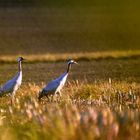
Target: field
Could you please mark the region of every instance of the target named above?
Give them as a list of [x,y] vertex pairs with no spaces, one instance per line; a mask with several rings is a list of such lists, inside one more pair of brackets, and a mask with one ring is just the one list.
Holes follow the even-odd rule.
[[[23,82],[21,88],[17,91],[14,104],[10,105],[10,96],[5,96],[0,99],[0,140],[37,140],[42,139],[59,140],[95,140],[140,140],[140,48],[139,31],[140,33],[139,3],[137,0],[133,2],[125,0],[114,2],[99,0],[83,2],[83,0],[75,2],[73,0],[70,2],[62,0],[53,2],[51,1],[41,1],[32,5],[33,0],[30,0],[30,4],[12,4],[7,0],[8,4],[6,2],[0,3],[0,85],[2,86],[6,81],[14,76],[18,70],[17,63],[17,57],[22,56],[27,59],[23,64]],[[67,82],[63,91],[62,97],[55,97],[48,100],[45,98],[39,103],[37,98],[39,91],[49,82],[65,72],[66,68],[66,60],[70,58],[75,59],[80,65],[73,65]]]

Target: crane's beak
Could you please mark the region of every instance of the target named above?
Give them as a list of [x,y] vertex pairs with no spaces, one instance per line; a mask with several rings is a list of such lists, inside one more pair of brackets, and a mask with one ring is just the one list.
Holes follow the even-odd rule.
[[22,61],[26,61],[28,59],[23,58]]
[[74,63],[74,64],[78,64],[75,60]]

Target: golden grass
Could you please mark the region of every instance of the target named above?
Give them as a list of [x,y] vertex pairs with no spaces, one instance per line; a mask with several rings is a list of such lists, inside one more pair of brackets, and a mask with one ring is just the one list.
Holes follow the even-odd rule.
[[111,140],[116,139],[138,139],[140,135],[139,132],[140,127],[139,124],[139,114],[140,102],[139,85],[135,83],[131,84],[124,82],[111,82],[113,81],[98,82],[93,84],[89,84],[84,82],[82,83],[78,81],[74,81],[67,84],[63,92],[63,96],[60,98],[54,97],[53,101],[48,101],[45,98],[40,104],[37,100],[38,92],[44,86],[42,85],[39,86],[33,83],[31,84],[23,85],[17,93],[16,97],[15,102],[12,106],[9,103],[9,97],[4,97],[0,99],[0,133],[1,131],[0,139],[4,140],[8,139],[12,140],[21,139],[35,140],[42,139],[59,139],[63,140],[70,139],[76,140],[80,139],[82,140],[86,139],[90,140],[97,139],[107,139]]
[[98,52],[94,52],[72,53],[55,54],[35,54],[27,55],[23,54],[15,55],[1,55],[0,58],[0,63],[13,63],[17,61],[17,57],[19,56],[23,56],[24,57],[29,61],[26,62],[51,62],[64,61],[68,59],[82,60],[88,61],[92,60],[109,59],[126,59],[140,57],[140,50],[132,50],[134,51],[128,50],[130,51],[112,51]]

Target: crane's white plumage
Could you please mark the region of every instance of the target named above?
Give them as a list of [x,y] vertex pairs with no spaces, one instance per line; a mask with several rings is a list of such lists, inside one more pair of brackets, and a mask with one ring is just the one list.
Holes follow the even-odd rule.
[[0,96],[4,96],[2,95],[9,93],[12,95],[14,95],[16,91],[20,86],[22,82],[22,74],[21,61],[24,60],[22,57],[19,57],[18,60],[18,64],[19,70],[16,76],[15,76],[4,85],[3,86],[0,90]]
[[22,72],[18,72],[18,74],[13,78],[6,83],[0,90],[0,95],[7,93],[11,93],[12,95],[13,91],[16,91],[21,84],[22,82]]
[[43,89],[39,94],[39,98],[38,96],[39,100],[44,96],[48,96],[47,97],[50,95],[60,94],[61,96],[61,91],[65,84],[68,76],[71,65],[72,64],[76,64],[78,63],[73,60],[69,60],[68,63],[67,71],[62,75],[56,79],[50,82],[50,84],[49,82],[47,86],[43,88]]

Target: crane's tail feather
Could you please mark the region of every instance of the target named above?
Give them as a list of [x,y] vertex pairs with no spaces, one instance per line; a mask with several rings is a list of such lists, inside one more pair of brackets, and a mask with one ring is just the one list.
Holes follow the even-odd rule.
[[4,94],[1,88],[0,90],[0,96],[1,98]]
[[51,95],[49,92],[43,89],[41,92],[39,92],[38,100],[40,101],[42,97],[46,96],[48,98],[49,95]]
[[45,92],[43,89],[41,92],[39,92],[38,100],[40,101],[43,96],[44,96]]

